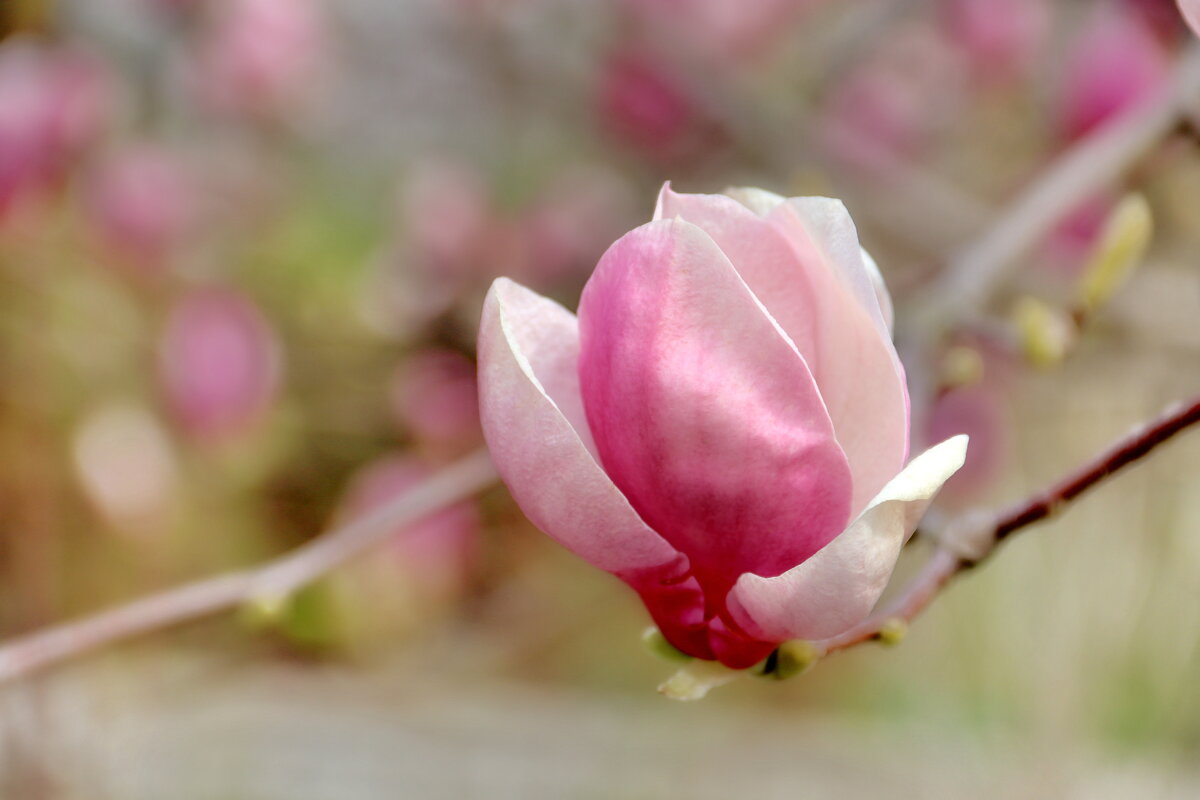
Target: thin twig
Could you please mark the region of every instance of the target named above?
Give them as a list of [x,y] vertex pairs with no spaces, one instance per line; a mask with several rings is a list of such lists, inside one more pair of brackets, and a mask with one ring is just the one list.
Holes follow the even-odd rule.
[[1047,168],[977,240],[951,260],[941,279],[932,288],[915,320],[919,329],[940,329],[976,314],[1024,253],[1073,208],[1118,177],[1181,122],[1200,103],[1200,45],[1193,45],[1179,59],[1171,82],[1157,98],[1079,141]]
[[989,537],[985,551],[975,558],[963,556],[940,543],[922,569],[895,601],[850,630],[836,636],[813,643],[818,652],[823,655],[881,638],[883,632],[899,621],[905,624],[912,622],[932,601],[952,578],[977,564],[991,552],[995,545],[1013,533],[1056,515],[1069,502],[1122,469],[1134,463],[1187,428],[1200,422],[1200,395],[1190,401],[1171,408],[1158,418],[1123,437],[1082,467],[1047,489],[993,515],[982,533]]
[[497,476],[486,450],[480,450],[466,457],[404,493],[375,512],[345,526],[324,533],[282,557],[259,567],[215,576],[152,595],[94,615],[15,638],[0,647],[0,682],[12,680],[101,647],[207,616],[256,600],[274,602],[394,535],[397,528],[413,522],[445,506],[466,498],[496,481]]

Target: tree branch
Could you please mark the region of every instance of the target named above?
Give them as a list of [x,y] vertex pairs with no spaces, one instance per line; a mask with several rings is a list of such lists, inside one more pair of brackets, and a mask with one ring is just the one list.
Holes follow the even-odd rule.
[[951,579],[974,566],[989,555],[995,545],[1014,533],[1056,515],[1071,501],[1117,472],[1134,463],[1187,428],[1200,422],[1200,395],[1188,402],[1173,407],[1151,422],[1140,427],[1114,443],[1088,463],[1050,487],[1008,508],[986,517],[986,523],[975,532],[982,534],[984,547],[977,555],[968,555],[945,543],[940,543],[923,568],[896,600],[855,627],[839,635],[812,643],[819,655],[824,655],[867,642],[886,638],[889,631],[908,624],[923,612]]
[[203,579],[77,620],[18,637],[0,646],[0,682],[12,680],[93,650],[149,632],[191,621],[255,600],[283,600],[287,595],[394,535],[397,528],[413,522],[449,504],[462,500],[493,483],[498,478],[486,450],[480,450],[453,464],[367,516],[342,527],[324,533],[278,559],[259,567]]
[[1192,44],[1179,59],[1171,83],[1155,100],[1092,133],[1069,149],[1045,170],[1008,208],[981,237],[952,258],[943,276],[932,286],[918,314],[913,315],[920,330],[938,330],[976,314],[1017,262],[1018,257],[1031,247],[1074,207],[1123,173],[1195,109],[1200,98],[1200,45]]

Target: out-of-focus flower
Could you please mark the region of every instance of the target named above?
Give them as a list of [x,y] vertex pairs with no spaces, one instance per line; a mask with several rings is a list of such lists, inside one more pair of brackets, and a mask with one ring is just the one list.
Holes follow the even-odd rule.
[[251,116],[274,116],[293,110],[308,97],[321,66],[324,46],[321,15],[315,0],[225,0],[217,5],[215,22],[198,55],[195,78],[202,98],[219,110]]
[[1191,0],[1184,0],[1177,4],[1176,0],[1122,0],[1122,4],[1140,17],[1165,45],[1172,46],[1177,45],[1188,32],[1188,26],[1179,11]]
[[947,481],[938,500],[949,506],[965,506],[979,502],[980,496],[991,487],[1011,461],[1013,421],[1005,400],[1018,366],[1011,355],[983,342],[972,341],[955,347],[947,355],[947,362],[962,361],[965,354],[972,357],[977,365],[967,381],[954,381],[955,375],[944,376],[951,379],[935,399],[928,411],[925,427],[926,441],[937,442],[959,434],[970,436],[971,446],[963,467]]
[[562,173],[544,190],[524,216],[523,231],[527,243],[529,264],[524,276],[535,285],[548,285],[574,274],[585,265],[592,266],[609,242],[620,233],[625,212],[631,205],[628,188],[612,174],[595,169],[576,169]]
[[463,279],[488,268],[486,247],[489,229],[493,223],[492,205],[488,186],[479,172],[461,163],[442,160],[424,161],[404,185],[400,199],[402,224],[408,237],[408,248],[416,268],[431,277],[451,282]]
[[[478,559],[480,520],[476,507],[470,502],[461,502],[443,508],[414,524],[398,527],[388,548],[380,553],[389,568],[390,582],[401,580],[412,585],[427,598],[447,598],[461,592]],[[387,455],[365,466],[351,479],[335,518],[337,523],[348,523],[375,511],[432,475],[434,471],[428,463],[408,455]]]
[[392,406],[398,421],[420,440],[436,444],[459,443],[477,438],[479,430],[478,399],[475,367],[466,357],[452,350],[430,349],[410,355],[397,370],[393,379],[391,392]]
[[630,15],[658,35],[682,42],[698,54],[725,61],[742,61],[761,57],[772,50],[806,11],[819,4],[822,0],[747,0],[743,2],[730,2],[726,0],[625,0],[624,6]]
[[1071,45],[1064,66],[1055,109],[1060,130],[1065,138],[1073,141],[1112,119],[1131,113],[1166,90],[1168,84],[1169,60],[1165,49],[1141,18],[1123,7],[1103,4],[1093,11]]
[[695,158],[704,152],[711,140],[711,132],[695,99],[679,77],[665,63],[644,53],[621,50],[602,62],[597,102],[602,125],[606,131],[625,144],[651,158],[670,162]]
[[[479,559],[480,517],[473,503],[463,502],[446,507],[412,525],[396,527],[388,544],[335,572],[329,584],[338,613],[339,638],[361,657],[393,646],[404,636],[427,627],[455,609],[468,590]],[[434,473],[428,462],[401,454],[383,456],[362,468],[351,478],[335,515],[334,524],[348,524],[373,513]]]
[[941,7],[944,30],[949,38],[964,51],[976,75],[985,82],[999,82],[1017,77],[1028,69],[1043,43],[1048,29],[1049,15],[1045,0],[1011,0],[999,4],[991,0],[944,0]]
[[281,379],[281,355],[277,338],[258,307],[247,298],[231,290],[209,288],[194,291],[182,299],[171,311],[160,347],[160,376],[165,397],[174,416],[187,432],[198,439],[223,440],[244,432],[260,420],[275,398]]
[[182,164],[167,151],[153,145],[139,145],[114,153],[100,166],[89,184],[88,205],[94,225],[104,242],[119,258],[143,272],[150,273],[161,271],[185,237],[193,220],[194,198],[190,177]]
[[109,96],[107,76],[101,64],[89,55],[71,50],[46,48],[21,40],[0,45],[0,217],[19,198],[44,191],[64,174],[75,157],[101,134],[108,112]]
[[86,418],[75,437],[73,450],[76,470],[85,493],[100,512],[113,524],[130,531],[151,530],[169,509],[178,477],[176,461],[166,435],[158,421],[147,411],[135,406],[113,405],[100,408]]
[[740,190],[730,196],[682,195],[663,189],[654,220],[624,236],[606,252],[583,292],[578,319],[557,304],[503,278],[495,283],[485,303],[480,335],[481,417],[494,460],[517,501],[534,524],[592,564],[615,574],[637,590],[668,642],[686,654],[740,668],[755,664],[783,641],[833,636],[865,618],[884,589],[899,553],[936,491],[964,461],[965,436],[939,444],[905,466],[910,430],[905,378],[890,337],[891,302],[875,264],[860,247],[854,226],[841,202],[823,198],[786,199],[760,190]]
[[957,57],[943,40],[923,28],[899,30],[882,48],[832,86],[821,110],[817,128],[818,141],[824,151],[845,165],[868,172],[882,172],[895,163],[913,157],[928,142],[947,109],[961,93],[960,69]]

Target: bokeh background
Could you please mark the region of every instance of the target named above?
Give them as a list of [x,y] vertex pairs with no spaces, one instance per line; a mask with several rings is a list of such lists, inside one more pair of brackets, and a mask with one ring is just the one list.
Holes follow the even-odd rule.
[[[1163,93],[1191,37],[1168,0],[741,0],[0,0],[0,634],[8,637],[226,569],[260,563],[389,498],[482,444],[475,405],[474,338],[481,297],[494,276],[509,275],[570,305],[605,246],[650,215],[661,182],[694,192],[741,184],[844,199],[894,292],[901,320],[953,254],[970,243],[1061,153]],[[859,647],[790,682],[743,679],[695,705],[668,704],[652,688],[673,669],[640,648],[645,616],[630,592],[533,531],[501,486],[438,514],[296,595],[123,645],[0,690],[0,796],[30,800],[300,800],[334,798],[675,798],[774,797],[1179,798],[1200,796],[1200,443],[1185,436],[954,584],[894,650]],[[1015,500],[1071,468],[1133,424],[1200,388],[1200,149],[1184,120],[1119,183],[1086,198],[1030,253],[987,310],[943,342],[913,415],[917,442],[970,432],[972,461],[942,497],[947,512]],[[1112,209],[1134,189],[1149,201],[1156,232],[1145,262],[1113,300],[1076,325],[1076,297]]]

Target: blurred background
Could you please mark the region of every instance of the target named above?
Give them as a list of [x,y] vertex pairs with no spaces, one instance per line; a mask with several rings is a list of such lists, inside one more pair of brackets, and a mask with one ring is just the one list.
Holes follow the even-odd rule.
[[[482,296],[493,277],[507,274],[571,306],[605,246],[650,215],[659,185],[708,192],[739,184],[844,198],[892,289],[901,319],[951,255],[974,240],[1061,152],[1161,97],[1192,37],[1169,0],[740,0],[0,0],[0,635],[9,637],[216,572],[262,562],[384,501],[479,445],[473,346]],[[1179,798],[1200,796],[1200,439],[1187,436],[1079,502],[1062,520],[1022,535],[945,592],[897,650],[859,647],[788,683],[744,679],[691,706],[667,703],[652,688],[673,669],[640,649],[644,612],[626,587],[580,562],[529,526],[501,486],[439,513],[296,595],[127,644],[0,690],[0,797],[33,800],[778,797]],[[913,409],[916,444],[970,432],[971,461],[942,495],[946,511],[1013,501],[1067,471],[1139,420],[1200,389],[1200,149],[1184,121],[1118,183],[1084,199],[1032,250],[986,312],[941,341]],[[1080,314],[1077,297],[1122,197],[1134,189],[1150,204],[1156,234],[1142,266],[1109,303]]]

